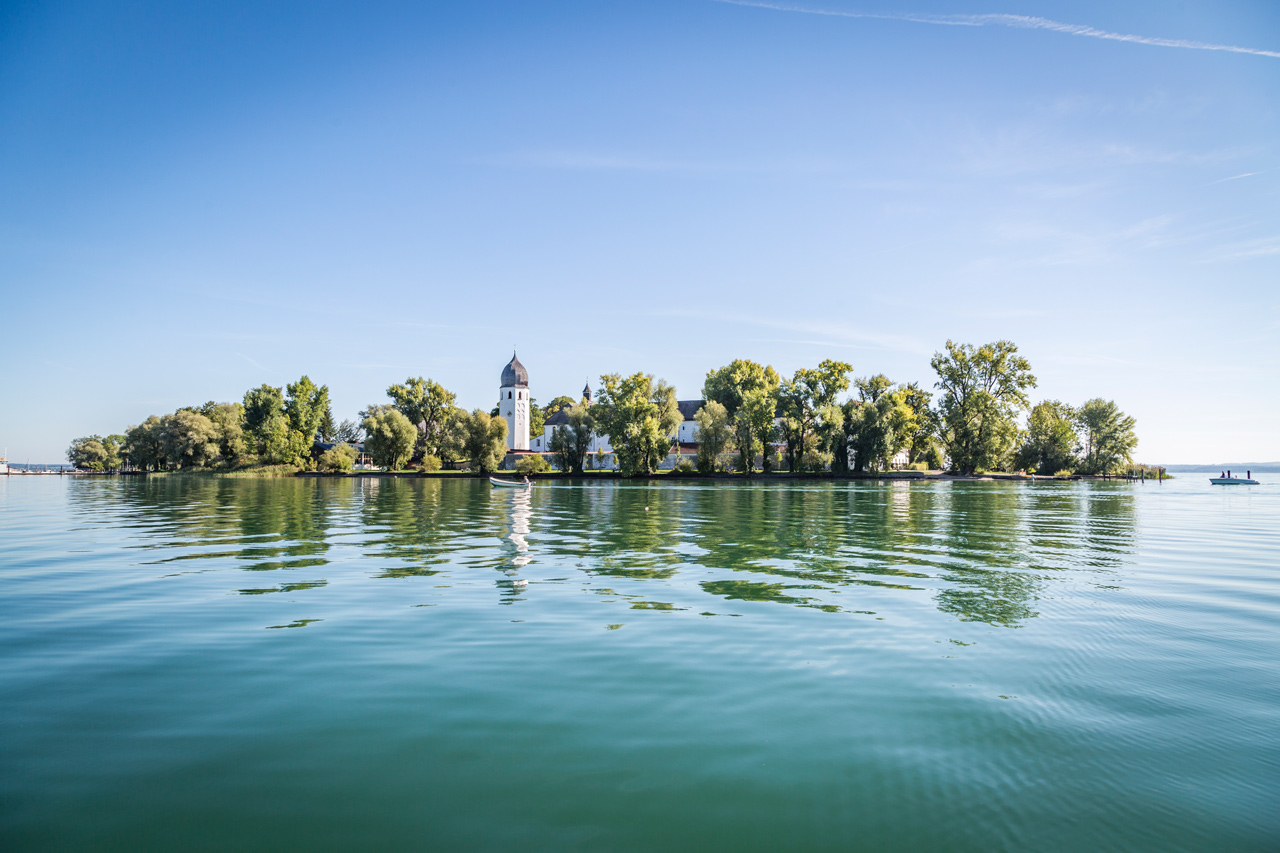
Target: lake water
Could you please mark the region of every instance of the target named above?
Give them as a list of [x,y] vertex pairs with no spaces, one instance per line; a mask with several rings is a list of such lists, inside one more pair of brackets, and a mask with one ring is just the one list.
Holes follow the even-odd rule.
[[0,478],[0,849],[17,850],[433,849],[604,850],[1280,850],[1280,486],[1222,488],[1190,473],[1167,483],[870,482],[741,484],[545,483],[526,493],[475,481],[155,478]]

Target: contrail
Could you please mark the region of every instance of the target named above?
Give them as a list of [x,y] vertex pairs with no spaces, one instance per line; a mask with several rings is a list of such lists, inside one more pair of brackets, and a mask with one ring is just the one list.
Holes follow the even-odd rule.
[[836,17],[896,20],[950,26],[980,26],[993,25],[1018,28],[1041,29],[1073,35],[1156,46],[1241,53],[1280,59],[1280,52],[1237,46],[1178,39],[1168,39],[1116,33],[1081,25],[1063,23],[1040,17],[1006,14],[952,15],[869,13],[810,8],[791,4],[763,2],[759,0],[714,0],[726,4]]

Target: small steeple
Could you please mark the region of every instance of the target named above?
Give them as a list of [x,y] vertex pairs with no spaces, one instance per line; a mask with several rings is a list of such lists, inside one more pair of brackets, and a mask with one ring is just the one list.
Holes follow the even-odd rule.
[[589,384],[589,380],[588,379],[585,385],[584,383],[583,396],[583,400],[589,405],[592,401],[592,391]]

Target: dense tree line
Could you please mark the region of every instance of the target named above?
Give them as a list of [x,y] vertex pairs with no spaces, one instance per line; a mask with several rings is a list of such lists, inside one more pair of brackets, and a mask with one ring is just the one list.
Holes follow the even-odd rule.
[[[1076,408],[1052,399],[1032,406],[1028,393],[1037,385],[1029,363],[1008,340],[977,346],[950,342],[930,361],[937,378],[932,392],[915,383],[898,384],[882,374],[855,378],[850,363],[829,359],[784,378],[772,367],[741,358],[707,373],[702,390],[704,403],[696,415],[700,442],[696,467],[704,473],[732,469],[746,474],[783,468],[795,472],[869,472],[887,469],[901,453],[914,466],[968,473],[993,470],[1109,474],[1129,465],[1136,445],[1135,422],[1111,401],[1093,399]],[[507,424],[496,412],[459,408],[455,394],[429,378],[411,377],[386,389],[389,403],[368,405],[357,421],[334,422],[327,389],[304,377],[281,388],[264,385],[246,392],[241,403],[208,403],[149,418],[121,434],[76,439],[67,457],[78,468],[113,471],[127,465],[146,470],[288,464],[301,469],[351,470],[360,440],[375,465],[398,470],[412,464],[431,471],[450,464],[492,473],[506,455]],[[541,435],[547,419],[564,410],[566,420],[551,432],[550,453],[560,471],[583,473],[594,435],[608,435],[618,469],[625,475],[652,474],[670,454],[682,420],[673,386],[648,374],[603,374],[596,402],[561,395],[542,408],[531,399],[530,438]],[[522,471],[542,470],[547,460],[527,460]],[[316,441],[337,444],[317,455]]]

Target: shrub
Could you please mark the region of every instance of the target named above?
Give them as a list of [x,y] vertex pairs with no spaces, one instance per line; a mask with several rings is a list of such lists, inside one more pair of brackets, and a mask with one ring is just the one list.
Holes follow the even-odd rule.
[[1073,471],[1067,469],[1063,469],[1058,471],[1053,475],[1056,477],[1068,477],[1072,475]]
[[905,467],[907,470],[918,471],[924,471],[928,470],[927,464],[924,461],[920,462],[911,463]]
[[832,460],[832,454],[821,451],[811,449],[805,451],[802,462],[802,469],[807,472],[820,472],[826,469],[830,464]]
[[431,454],[425,454],[422,459],[419,468],[423,473],[431,473],[439,471],[442,466],[442,462],[440,458]]
[[348,444],[343,443],[337,445],[321,454],[318,461],[319,470],[327,472],[348,472],[352,470],[357,454],[355,448]]
[[695,472],[696,468],[693,462],[687,459],[683,459],[672,469],[675,474],[690,474]]
[[521,457],[516,464],[516,472],[525,476],[547,472],[551,470],[551,466],[541,454],[532,454]]

